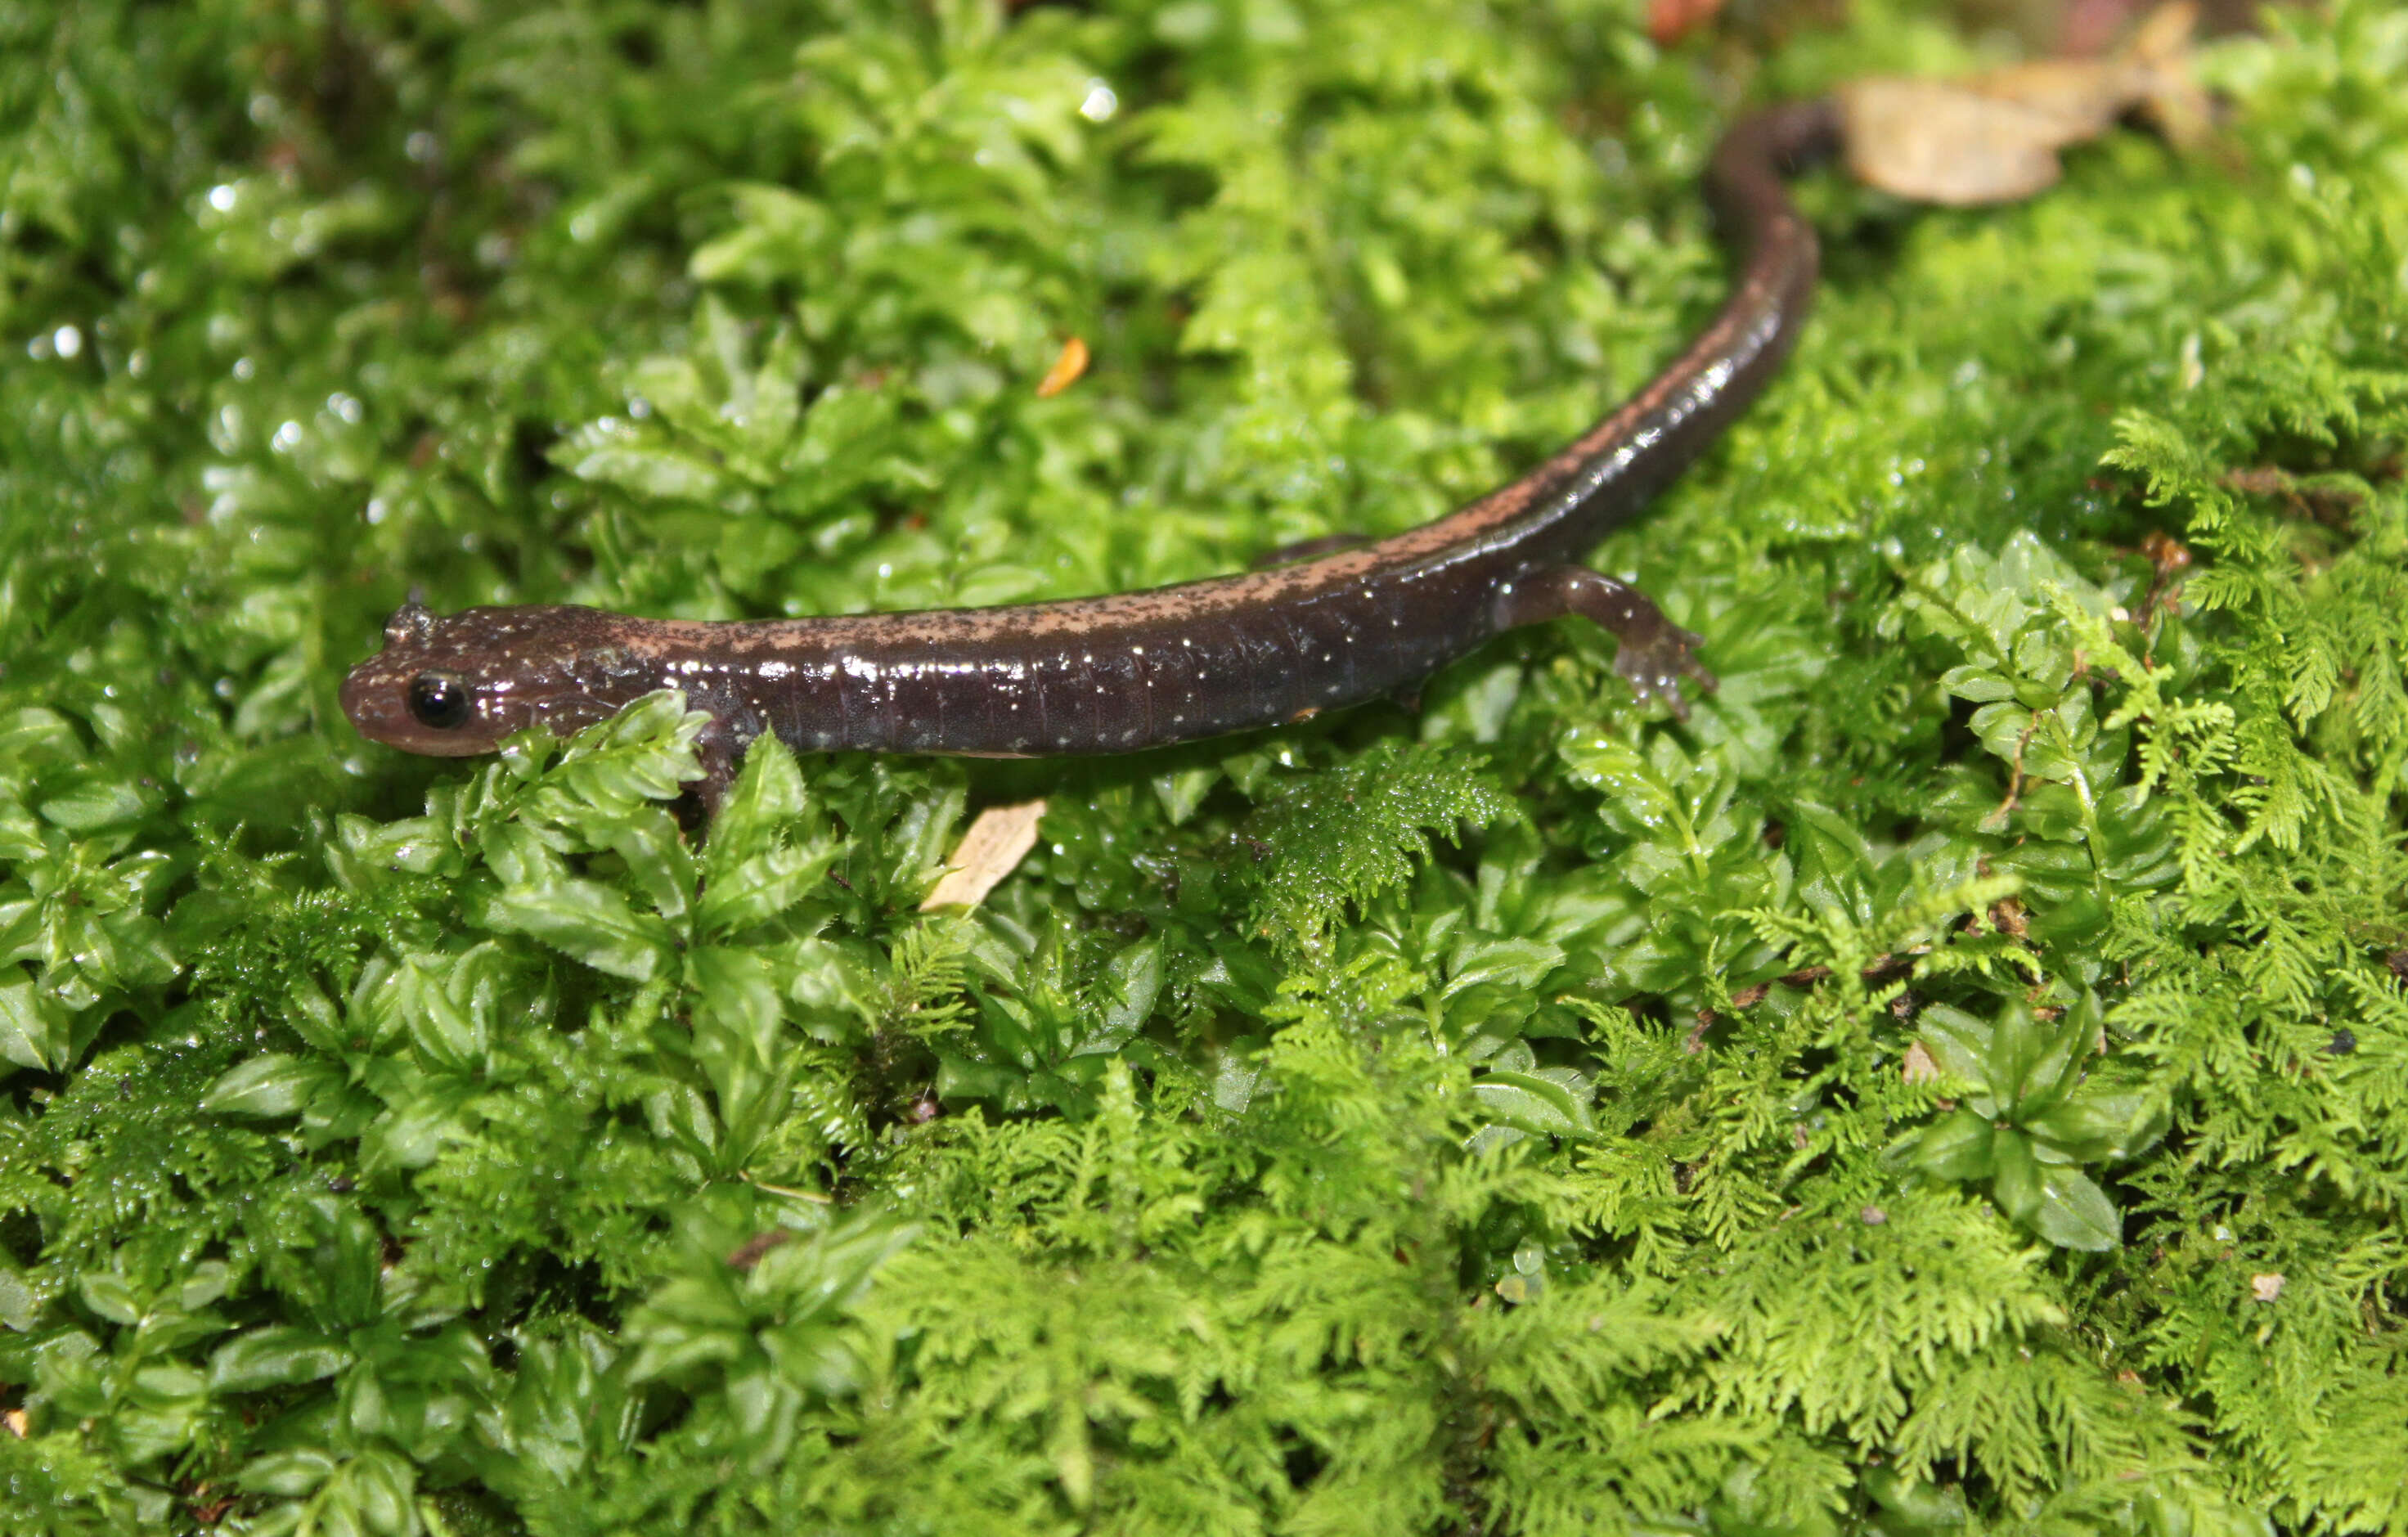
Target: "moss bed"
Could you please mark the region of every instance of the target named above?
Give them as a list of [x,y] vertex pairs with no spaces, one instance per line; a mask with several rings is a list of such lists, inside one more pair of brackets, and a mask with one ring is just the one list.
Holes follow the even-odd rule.
[[[1715,301],[1722,272],[1695,190],[1703,152],[1736,110],[1866,73],[1995,64],[2008,46],[1914,7],[1757,7],[1677,50],[1652,45],[1633,2],[706,3],[10,3],[0,36],[0,1525],[12,1533],[1500,1533],[2398,1530],[2408,1525],[2408,12],[2344,0],[2202,53],[2229,116],[2200,153],[2117,132],[2026,207],[1934,213],[1819,178],[1804,189],[1829,251],[1822,307],[1789,372],[1703,465],[1597,555],[1702,633],[1724,688],[1684,726],[1633,703],[1601,635],[1568,622],[1499,640],[1398,705],[1192,748],[1065,766],[754,754],[708,840],[679,831],[694,721],[664,695],[572,744],[525,743],[488,764],[408,759],[355,737],[334,690],[410,587],[438,607],[540,598],[706,618],[1096,594],[1233,569],[1284,541],[1418,524],[1533,462],[1646,376]],[[973,912],[917,910],[969,813],[1043,796],[1040,846]],[[1036,390],[1072,337],[1094,363],[1067,391]]]

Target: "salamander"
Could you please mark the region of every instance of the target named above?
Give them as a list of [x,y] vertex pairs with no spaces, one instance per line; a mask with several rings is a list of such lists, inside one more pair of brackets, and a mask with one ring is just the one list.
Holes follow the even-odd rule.
[[438,616],[413,600],[391,616],[380,653],[351,670],[341,704],[363,736],[411,753],[455,756],[493,752],[509,734],[538,725],[566,735],[665,685],[712,717],[699,740],[709,803],[752,741],[772,732],[799,752],[844,750],[991,756],[1114,754],[1261,727],[1404,692],[1505,630],[1574,614],[1617,637],[1616,670],[1638,691],[1686,714],[1679,684],[1714,685],[1694,654],[1698,641],[1634,588],[1580,564],[1580,557],[1689,464],[1763,389],[1789,352],[1807,312],[1818,268],[1816,237],[1786,195],[1782,177],[1838,149],[1838,111],[1822,100],[1776,108],[1741,121],[1716,146],[1704,186],[1735,266],[1730,290],[1713,319],[1668,366],[1593,428],[1528,473],[1442,519],[1379,541],[1240,574],[1121,595],[996,607],[762,621],[675,622],[556,605],[480,607]]

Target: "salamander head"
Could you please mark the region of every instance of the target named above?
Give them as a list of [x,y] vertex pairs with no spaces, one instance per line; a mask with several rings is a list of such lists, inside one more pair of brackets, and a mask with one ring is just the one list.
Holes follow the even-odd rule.
[[608,716],[620,703],[599,676],[611,652],[609,616],[582,608],[536,605],[473,609],[437,617],[412,599],[387,621],[382,650],[352,668],[340,690],[343,709],[363,737],[401,750],[428,755],[462,756],[491,753],[513,732],[541,724],[563,735]]

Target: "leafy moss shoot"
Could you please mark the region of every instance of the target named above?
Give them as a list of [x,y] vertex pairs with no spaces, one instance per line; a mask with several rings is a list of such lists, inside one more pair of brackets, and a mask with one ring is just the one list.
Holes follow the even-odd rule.
[[[2022,208],[1948,214],[1810,180],[1829,260],[1821,309],[1786,376],[1691,476],[1596,556],[1701,633],[1723,690],[1684,726],[1633,703],[1600,633],[1570,622],[1505,638],[1400,704],[1158,754],[1059,765],[752,754],[707,840],[677,819],[698,719],[663,694],[577,740],[446,764],[366,745],[334,700],[394,605],[562,600],[696,619],[974,604],[1121,590],[1231,570],[1279,543],[1421,523],[1527,467],[1648,376],[1721,292],[1697,173],[1737,110],[1868,74],[1995,65],[2012,45],[1899,0],[1753,8],[1677,50],[1651,46],[1636,2],[717,0],[696,5],[12,0],[0,14],[0,1529],[11,1533],[541,1534],[2254,1533],[2408,1528],[2408,12],[2342,0],[2202,53],[2229,113],[2196,155],[2131,130],[2074,151],[2065,185]],[[975,911],[918,909],[970,813],[1043,796],[1038,849]],[[1040,394],[1072,338],[1091,366]]]

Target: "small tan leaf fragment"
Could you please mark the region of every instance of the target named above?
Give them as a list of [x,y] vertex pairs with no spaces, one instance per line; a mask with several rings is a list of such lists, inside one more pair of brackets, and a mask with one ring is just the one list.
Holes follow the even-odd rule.
[[920,905],[923,912],[948,906],[975,906],[1017,866],[1034,845],[1046,803],[1041,799],[1010,805],[989,807],[976,817],[954,852],[941,878]]
[[2141,108],[2180,148],[2197,143],[2209,121],[2204,94],[2190,76],[2189,42],[2196,7],[2180,2],[2161,8],[2141,28],[2127,50],[2109,59],[2046,59],[1958,79],[1869,77],[1840,88],[1849,170],[1864,183],[1915,201],[1969,206],[2016,200],[2052,185],[2061,174],[2058,151],[2100,136],[2127,111]]
[[1056,359],[1037,388],[1036,393],[1039,398],[1049,398],[1063,393],[1085,372],[1091,358],[1089,348],[1082,338],[1073,336],[1066,340]]
[[21,1408],[14,1408],[0,1414],[0,1424],[21,1440],[28,1437],[29,1422],[26,1411]]
[[2255,1300],[2263,1303],[2272,1303],[2280,1297],[2286,1286],[2286,1276],[2278,1272],[2254,1273],[2251,1278],[2251,1290]]
[[1903,1081],[1909,1085],[1920,1085],[1937,1082],[1942,1075],[1937,1063],[1920,1040],[1911,1043],[1904,1055],[1901,1072]]
[[1845,116],[1848,168],[1859,181],[1900,196],[1942,205],[1972,205],[2027,197],[2053,184],[2061,173],[2055,150],[2067,139],[2053,133],[2045,118],[2018,103],[1989,99],[1957,82],[1875,78],[1848,83],[1840,93]]

